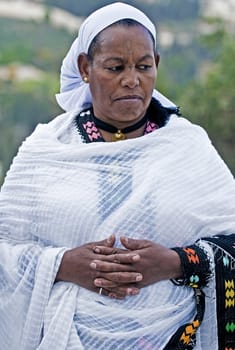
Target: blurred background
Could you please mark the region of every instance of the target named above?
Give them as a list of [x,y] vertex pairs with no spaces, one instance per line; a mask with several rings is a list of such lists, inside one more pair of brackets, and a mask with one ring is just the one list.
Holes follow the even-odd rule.
[[[158,77],[157,88],[181,107],[182,114],[192,121],[204,127],[221,155],[235,176],[235,15],[235,0],[136,0],[134,1],[122,1],[137,7],[147,13],[157,27],[158,35],[158,46],[161,56]],[[61,62],[77,33],[78,29],[84,18],[94,10],[113,1],[85,0],[10,0],[4,1],[0,0],[0,186],[20,143],[32,132],[38,122],[47,122],[62,112],[56,104],[55,95],[59,90],[59,77]]]

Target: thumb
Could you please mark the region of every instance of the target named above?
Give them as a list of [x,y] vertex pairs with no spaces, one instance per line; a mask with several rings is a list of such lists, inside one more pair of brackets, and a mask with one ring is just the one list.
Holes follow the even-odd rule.
[[130,250],[138,250],[143,248],[143,240],[140,240],[128,238],[124,236],[121,236],[120,239],[121,242],[124,247]]
[[115,234],[114,236],[113,234],[108,237],[108,238],[98,242],[96,242],[96,245],[99,246],[113,247],[115,243]]

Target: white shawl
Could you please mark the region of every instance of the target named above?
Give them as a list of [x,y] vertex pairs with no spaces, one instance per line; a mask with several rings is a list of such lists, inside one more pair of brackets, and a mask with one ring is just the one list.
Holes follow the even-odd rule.
[[[203,130],[182,118],[173,117],[165,127],[140,138],[113,143],[82,143],[74,123],[75,113],[66,113],[45,126],[41,124],[22,146],[12,165],[2,189],[0,200],[0,229],[1,239],[0,270],[1,276],[0,323],[0,338],[1,350],[47,350],[54,347],[58,350],[99,349],[162,349],[179,325],[192,319],[195,312],[193,293],[190,288],[174,286],[170,281],[161,282],[141,290],[140,295],[119,301],[107,298],[69,283],[53,283],[64,250],[91,241],[97,241],[115,232],[118,241],[120,235],[150,239],[170,247],[192,243],[200,237],[235,232],[235,192],[234,179],[214,149]],[[197,349],[217,348],[214,285],[213,279],[207,291],[207,303],[205,319],[197,337]]]
[[[228,234],[235,232],[235,192],[234,179],[214,149],[203,130],[182,118],[172,118],[167,126],[140,138],[114,143],[83,143],[77,132],[74,121],[76,113],[84,106],[91,103],[89,87],[82,82],[76,63],[79,47],[76,40],[62,65],[62,94],[57,96],[59,104],[67,111],[77,111],[64,114],[47,125],[39,125],[34,133],[23,144],[11,167],[1,191],[0,202],[0,338],[1,350],[79,350],[148,349],[161,350],[181,324],[192,320],[195,313],[195,306],[192,289],[185,287],[177,287],[169,281],[164,281],[143,289],[138,296],[128,297],[123,301],[114,300],[91,292],[71,283],[53,283],[64,251],[90,241],[100,241],[115,232],[118,241],[120,235],[153,240],[169,247],[192,243],[200,237],[222,233]],[[155,35],[153,26],[145,16],[127,5],[116,3],[106,18],[99,10],[85,32],[86,50],[89,44],[89,32],[93,35],[103,29],[95,25],[104,21],[103,28],[121,18],[135,18]],[[214,280],[206,290],[207,300],[205,319],[197,335],[197,349],[217,349],[215,298]],[[171,103],[155,90],[153,94],[165,104]]]

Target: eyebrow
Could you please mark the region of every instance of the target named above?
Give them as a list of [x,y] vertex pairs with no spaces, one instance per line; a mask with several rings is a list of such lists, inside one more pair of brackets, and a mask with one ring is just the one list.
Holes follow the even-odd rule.
[[[123,60],[123,58],[119,57],[110,57],[106,59],[105,62],[112,61],[112,60],[115,61],[122,62]],[[137,61],[142,61],[146,59],[154,59],[152,55],[148,54],[147,54],[143,56]]]

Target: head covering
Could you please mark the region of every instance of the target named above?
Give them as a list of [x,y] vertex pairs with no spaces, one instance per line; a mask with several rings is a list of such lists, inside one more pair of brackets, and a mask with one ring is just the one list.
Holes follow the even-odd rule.
[[89,87],[89,84],[84,83],[80,74],[77,63],[77,58],[81,52],[88,53],[89,46],[94,38],[98,34],[104,29],[116,22],[123,19],[132,19],[143,25],[152,35],[156,44],[156,33],[155,26],[145,14],[135,7],[119,2],[117,2],[101,8],[92,13],[83,23],[80,28],[78,36],[75,40],[63,61],[61,69],[60,84],[61,84],[60,91],[61,93],[56,95],[57,103],[66,111],[78,110],[88,106],[91,104],[92,98]]

